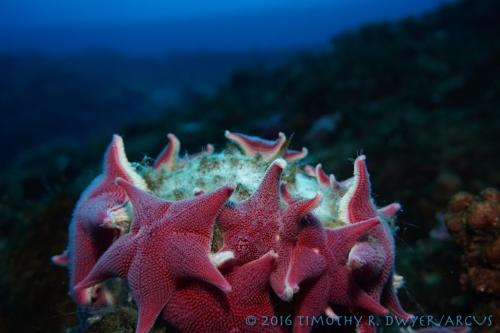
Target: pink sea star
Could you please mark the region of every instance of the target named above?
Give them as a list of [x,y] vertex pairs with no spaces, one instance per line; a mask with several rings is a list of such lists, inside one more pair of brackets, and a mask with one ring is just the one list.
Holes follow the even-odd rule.
[[[343,196],[339,205],[340,215],[343,220],[353,225],[367,219],[378,217],[381,223],[352,248],[349,254],[348,263],[352,270],[356,280],[365,291],[375,300],[379,302],[395,315],[404,319],[408,319],[412,317],[402,309],[392,283],[394,272],[394,239],[386,218],[394,215],[401,207],[397,204],[388,205],[378,212],[371,198],[371,186],[365,160],[365,156],[361,155],[354,161],[354,180],[347,193]],[[377,328],[369,326],[365,321],[358,330],[365,332],[373,332]]]
[[280,240],[278,232],[283,223],[296,223],[320,201],[320,194],[310,200],[301,201],[287,209],[281,206],[279,185],[282,172],[286,165],[285,159],[277,159],[269,166],[259,187],[249,198],[235,205],[229,205],[224,209],[219,217],[219,223],[224,235],[224,242],[221,251],[232,251],[235,257],[232,264],[240,264],[255,260],[270,250],[276,248]]
[[[296,312],[296,318],[309,318],[316,317],[325,311],[333,313],[328,304],[342,305],[363,308],[381,315],[387,312],[384,308],[380,306],[365,292],[361,289],[351,277],[349,269],[346,264],[347,255],[353,244],[369,230],[379,224],[377,219],[370,219],[358,224],[337,228],[324,228],[319,220],[312,214],[308,214],[297,225],[290,224],[285,226],[281,233],[288,236],[282,238],[280,246],[278,266],[271,275],[271,280],[274,290],[284,288],[289,291],[284,293],[277,292],[278,295],[285,295],[284,300],[290,300],[293,294],[298,292],[298,298]],[[309,332],[312,327],[297,321],[294,325],[294,332]],[[287,192],[286,186],[282,186],[282,192],[285,199],[293,205],[294,201]],[[304,287],[298,288],[304,281]]]
[[133,206],[133,222],[130,232],[118,239],[98,261],[88,276],[77,285],[76,289],[86,288],[111,277],[120,277],[127,280],[139,312],[136,333],[148,332],[176,289],[176,283],[183,279],[197,279],[211,284],[224,292],[230,292],[231,286],[212,263],[209,256],[212,228],[215,218],[233,191],[234,185],[226,185],[214,192],[175,202],[165,201],[138,189],[122,179],[116,181],[127,193]]
[[[299,293],[297,316],[316,316],[324,311],[333,316],[334,314],[328,304],[348,306],[357,311],[379,314],[384,314],[390,311],[401,318],[408,319],[412,317],[401,308],[392,284],[394,260],[394,245],[393,237],[385,219],[394,215],[400,208],[398,204],[391,204],[378,211],[371,200],[370,184],[364,156],[360,156],[355,161],[354,176],[347,192],[343,194],[340,204],[340,217],[351,225],[340,228],[324,228],[314,215],[309,214],[301,222],[300,226],[288,225],[284,231],[294,237],[287,239],[283,237],[279,254],[282,260],[278,260],[278,267],[271,276],[272,287],[284,285],[289,292],[276,294],[287,295],[284,300],[292,298],[289,294],[299,292],[299,283],[306,281],[306,290]],[[319,181],[331,186],[319,165],[314,171]],[[289,202],[294,202],[285,184],[282,188],[282,195]],[[369,332],[375,329],[364,322],[358,329],[364,332]],[[308,332],[310,327],[295,325],[294,332]]]
[[70,291],[76,302],[82,305],[100,306],[112,303],[111,295],[107,291],[105,287],[99,284],[92,287],[75,291],[73,287],[88,274],[98,259],[113,242],[117,238],[126,231],[128,223],[130,219],[126,207],[128,198],[124,190],[115,184],[115,177],[121,177],[144,189],[146,185],[142,179],[132,168],[125,154],[122,138],[115,134],[105,154],[103,165],[103,174],[97,177],[82,194],[76,206],[70,226],[68,250],[59,255],[52,258],[53,263],[60,265],[68,265],[70,273]]
[[[265,140],[258,137],[226,131],[225,134],[226,138],[232,141],[238,145],[246,155],[251,156],[261,155],[265,160],[269,161],[277,158],[284,148],[286,143],[286,137],[284,133],[280,132],[277,139],[273,141],[269,140]],[[307,148],[303,147],[301,151],[285,149],[282,156],[288,161],[295,161],[303,158],[307,156],[308,152]]]

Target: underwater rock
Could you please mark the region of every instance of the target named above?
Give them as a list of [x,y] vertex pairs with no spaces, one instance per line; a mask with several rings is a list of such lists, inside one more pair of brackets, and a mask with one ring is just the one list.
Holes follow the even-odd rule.
[[[451,200],[446,217],[446,222],[452,235],[463,250],[462,263],[465,270],[461,278],[462,287],[475,293],[475,311],[491,315],[495,318],[500,318],[500,211],[500,192],[492,187],[482,191],[478,197],[465,192],[458,193]],[[483,328],[485,332],[493,328]]]
[[[78,281],[70,280],[71,295],[90,294],[95,286],[103,286],[111,278],[120,278],[128,283],[130,297],[120,297],[121,290],[106,289],[115,308],[136,305],[138,310],[136,333],[150,332],[160,316],[180,332],[240,332],[270,330],[284,332],[287,326],[293,326],[293,332],[311,332],[313,324],[298,322],[299,316],[336,316],[336,311],[349,311],[354,314],[393,314],[406,320],[411,317],[400,305],[393,282],[401,278],[394,273],[394,238],[391,224],[401,205],[395,203],[377,209],[371,195],[371,186],[364,154],[354,160],[354,176],[347,181],[338,182],[318,165],[313,175],[307,172],[301,160],[307,155],[307,149],[291,150],[285,135],[281,132],[275,141],[227,131],[226,135],[235,145],[216,153],[211,146],[194,155],[179,156],[180,142],[173,134],[169,134],[167,146],[152,165],[129,163],[125,156],[121,138],[115,135],[104,161],[104,173],[84,191],[75,211],[75,219],[70,228],[70,251],[52,259],[63,264],[68,259],[70,273],[82,267],[88,270],[89,262],[74,249],[81,238],[74,230],[80,216],[87,217],[85,225],[92,226],[87,233],[95,247],[80,248],[96,258],[87,275]],[[91,327],[113,312],[113,308],[99,308],[103,305],[96,296],[84,302],[75,297],[84,321],[81,325]],[[293,301],[296,311],[289,310],[289,321],[273,327],[265,327],[260,318],[275,316],[276,305]],[[118,230],[112,239],[98,237],[101,226]],[[357,328],[361,332],[375,332],[376,328],[364,322]],[[114,211],[120,206],[119,226]],[[258,317],[257,322],[248,323],[248,316]]]

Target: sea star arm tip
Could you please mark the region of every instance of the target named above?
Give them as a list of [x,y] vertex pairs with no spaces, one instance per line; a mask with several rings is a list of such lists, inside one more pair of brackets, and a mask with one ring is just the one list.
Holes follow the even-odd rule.
[[166,147],[162,150],[156,159],[153,165],[153,169],[157,170],[161,168],[167,171],[172,171],[176,162],[181,145],[179,140],[173,133],[167,134],[168,143]]

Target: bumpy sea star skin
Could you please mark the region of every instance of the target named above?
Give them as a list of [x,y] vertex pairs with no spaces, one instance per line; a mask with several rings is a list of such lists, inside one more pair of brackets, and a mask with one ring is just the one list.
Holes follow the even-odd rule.
[[153,169],[158,170],[160,167],[167,171],[172,171],[176,162],[178,154],[180,150],[180,142],[174,134],[170,133],[167,135],[168,141],[168,145],[160,153],[154,162]]
[[[270,318],[275,314],[270,296],[269,277],[277,254],[271,251],[260,258],[240,266],[224,275],[232,287],[232,292],[225,294],[210,285],[199,282],[189,283],[181,289],[175,292],[162,313],[163,318],[173,325],[181,332],[191,333],[206,332],[230,332],[234,333],[241,332],[249,333],[256,332],[264,332],[275,333],[286,332],[285,327],[266,325],[261,318]],[[252,315],[256,319],[255,323],[249,324],[246,320],[248,315]]]
[[[261,155],[264,159],[269,161],[275,159],[285,147],[286,143],[286,137],[284,133],[280,132],[277,139],[273,141],[269,140],[265,140],[258,137],[237,133],[233,133],[229,131],[225,131],[225,137],[237,144],[244,152],[244,153],[249,156]],[[307,148],[303,147],[301,151],[284,149],[283,157],[288,161],[296,161],[307,156],[308,152]]]
[[133,206],[133,222],[130,232],[118,239],[98,261],[87,277],[77,285],[76,289],[86,288],[111,277],[120,277],[127,280],[139,312],[136,333],[148,332],[175,291],[177,280],[191,278],[207,282],[225,292],[231,291],[231,286],[213,264],[209,255],[212,230],[212,226],[220,210],[234,190],[234,185],[229,184],[212,193],[197,196],[191,199],[174,202],[162,200],[134,187],[122,179],[116,181],[127,193]]
[[283,208],[280,203],[279,183],[281,175],[287,164],[283,159],[277,159],[269,166],[259,187],[249,198],[236,205],[229,206],[224,209],[219,217],[219,222],[224,235],[224,243],[221,251],[233,251],[235,256],[234,264],[239,264],[255,260],[270,250],[277,248],[276,243],[280,242],[278,232],[282,225],[289,222],[296,223],[320,201],[319,194],[311,200],[301,201],[287,209]]
[[[151,166],[141,166],[139,176],[125,158],[121,137],[115,136],[106,156],[104,175],[98,178],[83,195],[77,207],[71,227],[69,253],[53,257],[53,262],[63,266],[69,258],[70,269],[86,271],[72,281],[77,302],[92,305],[103,305],[109,296],[101,283],[115,276],[126,280],[138,310],[137,333],[149,332],[159,315],[182,332],[286,332],[283,326],[263,326],[262,317],[274,315],[273,293],[286,302],[295,300],[294,333],[311,332],[310,322],[296,319],[316,317],[322,313],[335,318],[333,308],[344,307],[356,314],[393,314],[406,319],[410,317],[400,306],[393,284],[399,280],[394,274],[394,241],[388,223],[402,207],[396,203],[377,209],[371,198],[369,178],[364,156],[359,156],[354,163],[354,177],[341,181],[323,171],[322,165],[303,167],[295,163],[307,155],[307,148],[301,151],[289,150],[285,135],[280,132],[275,142],[228,131],[225,135],[243,151],[229,149],[215,154],[212,144],[199,153],[179,158],[180,142],[174,134],[168,134],[168,144]],[[357,331],[372,332],[375,328],[363,323]],[[258,320],[251,327],[245,320],[250,315]],[[142,177],[148,180],[154,192],[148,190]]]
[[103,174],[97,177],[82,194],[76,207],[70,227],[70,233],[68,249],[61,254],[52,258],[53,262],[59,265],[67,265],[70,272],[70,291],[76,302],[82,305],[100,306],[112,303],[111,295],[104,286],[98,284],[92,287],[75,291],[73,287],[88,274],[98,259],[117,237],[127,231],[130,220],[126,205],[128,198],[124,190],[115,184],[115,177],[121,177],[146,190],[146,185],[142,178],[133,170],[125,154],[122,138],[115,134],[106,152],[103,164]]
[[[289,237],[283,237],[279,254],[278,266],[271,275],[271,282],[279,285],[282,280],[288,291],[284,300],[290,299],[294,293],[299,292],[296,313],[296,318],[310,318],[319,316],[322,312],[333,313],[328,304],[358,307],[377,314],[384,314],[388,312],[359,287],[352,277],[346,262],[349,250],[359,238],[379,223],[377,218],[370,219],[354,225],[350,225],[338,228],[324,228],[319,220],[312,214],[307,214],[298,226],[288,225],[281,231]],[[294,332],[309,332],[311,328],[308,323],[296,321],[294,325]],[[293,203],[291,196],[287,191],[286,186],[282,186],[282,192],[287,201]],[[307,280],[304,290],[300,290],[299,285]]]
[[[395,315],[404,319],[408,319],[412,316],[402,309],[392,283],[394,271],[394,239],[388,224],[385,220],[388,216],[395,214],[400,208],[398,204],[389,205],[378,212],[371,198],[371,187],[364,155],[360,155],[354,162],[354,180],[348,191],[341,199],[339,206],[339,214],[341,219],[351,224],[355,224],[368,219],[378,217],[380,218],[380,225],[370,231],[369,235],[359,242],[350,250],[348,264],[351,268],[357,281],[375,301],[379,302]],[[377,329],[363,322],[358,331],[365,332],[373,332]]]

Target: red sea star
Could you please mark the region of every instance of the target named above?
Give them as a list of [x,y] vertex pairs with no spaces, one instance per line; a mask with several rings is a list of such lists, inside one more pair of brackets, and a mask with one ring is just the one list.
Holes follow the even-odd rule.
[[[339,212],[341,219],[353,225],[367,219],[379,217],[380,223],[377,227],[370,231],[369,235],[356,244],[349,253],[348,264],[353,271],[353,275],[362,288],[375,300],[383,305],[395,315],[404,319],[408,319],[412,317],[402,309],[392,283],[394,272],[394,239],[386,218],[396,213],[400,208],[398,204],[392,204],[377,211],[371,197],[371,187],[364,155],[360,155],[354,162],[354,180],[348,191],[342,198],[339,204]],[[377,329],[363,322],[359,328],[360,332],[373,332]]]
[[[348,190],[342,197],[339,210],[341,219],[352,224],[347,227],[323,230],[321,223],[312,215],[308,215],[301,223],[307,225],[298,234],[293,246],[289,246],[291,252],[290,259],[280,271],[287,271],[284,284],[295,293],[299,290],[299,285],[302,281],[315,279],[306,283],[306,290],[299,294],[297,316],[314,316],[322,312],[328,303],[353,307],[357,311],[363,310],[369,313],[383,314],[389,311],[402,318],[407,319],[412,317],[401,308],[392,284],[394,260],[394,240],[385,218],[393,216],[400,208],[398,204],[391,204],[378,211],[372,201],[369,178],[364,156],[359,156],[355,162],[353,181]],[[315,169],[318,181],[326,182],[327,178],[320,166]],[[374,328],[364,323],[358,328],[364,332],[371,332]],[[308,332],[310,327],[294,326],[294,332]],[[289,202],[293,202],[286,189],[286,185],[282,188],[283,196]],[[370,228],[374,228],[358,242],[355,242]],[[288,226],[288,230],[294,230],[295,226]],[[381,306],[380,302],[388,308]],[[279,268],[274,272],[280,272]],[[280,275],[279,280],[284,279]]]
[[[266,325],[262,318],[271,318],[275,313],[271,301],[269,283],[269,276],[271,272],[276,254],[272,250],[260,258],[235,268],[224,276],[234,289],[228,294],[222,293],[217,289],[205,283],[197,282],[191,282],[174,294],[163,311],[162,317],[183,333],[203,333],[226,332],[236,333],[241,332],[249,333],[254,332],[264,332],[275,333],[286,332],[285,328],[281,326]],[[255,317],[255,322],[249,322],[247,316]]]
[[212,263],[209,256],[212,228],[216,217],[235,188],[232,184],[224,186],[214,192],[175,202],[162,200],[135,187],[119,178],[117,182],[127,193],[133,207],[133,221],[130,232],[119,238],[98,261],[87,277],[76,286],[77,289],[86,288],[111,277],[120,277],[127,280],[138,309],[138,320],[136,333],[147,333],[154,324],[156,319],[174,292],[179,281],[186,279],[197,279],[211,284],[225,292],[230,292],[231,286]]
[[[259,155],[263,157],[263,159],[269,161],[275,159],[280,154],[286,143],[286,137],[284,133],[280,132],[277,139],[273,141],[269,140],[265,140],[258,137],[225,131],[225,137],[237,144],[247,156],[254,156]],[[303,158],[307,156],[308,152],[307,148],[303,147],[301,151],[286,149],[283,153],[283,157],[288,161],[295,161]]]
[[[286,234],[280,245],[279,258],[277,265],[271,276],[271,280],[274,290],[284,287],[288,292],[277,292],[278,295],[285,295],[284,300],[290,300],[293,294],[298,292],[298,297],[294,328],[294,332],[309,332],[311,328],[308,323],[304,324],[300,319],[316,317],[328,308],[328,303],[339,305],[358,307],[380,314],[386,313],[387,310],[380,306],[366,293],[357,285],[350,275],[350,271],[346,263],[349,250],[355,242],[369,230],[378,224],[378,219],[372,219],[353,225],[332,229],[323,227],[320,221],[312,214],[308,214],[296,225],[289,224],[282,229],[280,234]],[[294,201],[288,193],[285,184],[282,188],[284,198],[293,205]],[[299,293],[299,284],[303,284],[301,288]]]
[[130,219],[126,206],[128,198],[124,190],[115,184],[115,177],[121,177],[146,190],[146,185],[142,178],[133,170],[125,154],[122,137],[115,135],[105,154],[103,165],[103,174],[97,177],[83,193],[78,201],[70,226],[68,250],[61,254],[52,258],[54,263],[61,265],[67,262],[70,273],[70,291],[76,302],[82,305],[100,306],[112,303],[111,297],[104,286],[97,284],[90,288],[74,291],[74,286],[88,274],[98,259],[119,235],[126,231]]
[[300,201],[288,208],[281,207],[279,186],[281,174],[286,166],[286,161],[282,159],[277,159],[269,166],[261,183],[257,190],[247,199],[234,206],[226,206],[219,217],[219,221],[224,237],[224,243],[220,251],[232,251],[235,257],[232,263],[237,264],[247,263],[258,258],[272,249],[277,249],[280,239],[278,233],[281,226],[285,223],[296,223],[319,202],[320,198],[319,194],[311,200]]

